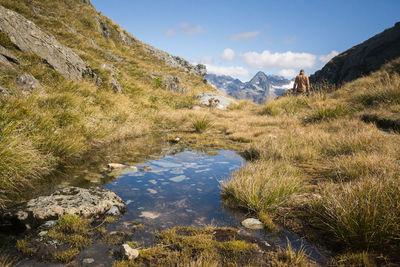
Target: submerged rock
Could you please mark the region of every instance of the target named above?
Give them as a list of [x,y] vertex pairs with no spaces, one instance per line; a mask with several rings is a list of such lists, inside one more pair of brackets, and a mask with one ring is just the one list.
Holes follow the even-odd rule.
[[140,169],[140,171],[149,172],[147,171],[152,171],[152,167],[148,165],[144,165],[146,166],[142,166]]
[[264,224],[260,221],[257,219],[253,218],[249,218],[243,221],[242,220],[242,225],[247,228],[255,230],[262,229],[264,228]]
[[125,211],[126,206],[122,199],[113,192],[109,190],[99,187],[94,187],[87,189],[75,187],[69,187],[67,188],[61,189],[48,196],[42,196],[31,200],[21,206],[8,211],[3,214],[2,219],[12,222],[15,224],[25,225],[25,228],[30,228],[38,225],[46,221],[58,219],[61,216],[67,214],[75,214],[86,218],[98,216],[104,214],[112,208],[116,209],[120,212]]
[[110,163],[106,166],[110,169],[113,169],[126,168],[127,166],[123,164],[115,163]]
[[144,213],[143,211],[139,217],[141,217],[149,219],[154,219],[158,218],[161,214],[153,212],[144,211]]

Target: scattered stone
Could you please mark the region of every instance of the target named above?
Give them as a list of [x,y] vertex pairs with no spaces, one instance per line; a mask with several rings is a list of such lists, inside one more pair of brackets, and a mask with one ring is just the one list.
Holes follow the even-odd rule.
[[85,264],[91,264],[95,262],[96,261],[92,258],[87,258],[83,259],[82,263]]
[[131,248],[128,244],[123,244],[124,255],[130,260],[136,259],[139,255],[139,251],[136,249]]
[[215,93],[202,93],[198,95],[198,99],[200,103],[205,105],[215,107],[219,109],[224,110],[231,104],[237,104],[237,101],[234,100],[227,97],[225,97]]
[[140,168],[140,172],[141,171],[147,172],[152,171],[152,167],[148,165],[144,165],[146,166],[143,166]]
[[122,87],[121,86],[119,82],[113,77],[111,77],[110,82],[111,87],[115,93],[123,93]]
[[56,191],[51,196],[43,196],[33,199],[22,205],[7,211],[1,215],[2,219],[14,223],[24,224],[26,228],[37,226],[45,221],[58,219],[61,216],[65,214],[75,214],[85,218],[98,216],[104,214],[114,206],[118,208],[120,212],[125,211],[126,206],[122,199],[113,192],[104,188],[98,187],[94,187],[87,189],[75,187],[68,187]]
[[25,73],[23,74],[19,74],[16,78],[16,82],[17,86],[21,89],[24,95],[27,96],[33,92],[34,91],[39,91],[43,92],[43,89],[41,85],[31,74]]
[[43,31],[31,21],[27,20],[21,15],[0,5],[0,31],[8,35],[10,39],[17,47],[23,51],[36,54],[42,58],[58,72],[69,80],[80,80],[87,75],[91,76],[93,74],[84,61],[69,48],[58,42],[54,36],[48,33]]
[[118,169],[127,167],[126,165],[117,163],[109,163],[107,166],[108,168],[112,170],[114,169]]
[[42,231],[41,232],[40,231],[38,235],[39,237],[43,237],[49,232],[47,231]]
[[107,53],[107,54],[110,60],[120,63],[123,62],[123,59],[115,55],[110,52]]
[[43,227],[48,228],[52,228],[56,226],[57,225],[57,221],[53,220],[52,220],[45,222],[43,225]]
[[158,218],[161,214],[153,212],[151,212],[145,211],[140,213],[142,214],[138,217],[141,217],[149,219],[154,219]]
[[249,218],[241,222],[243,226],[249,229],[255,230],[262,229],[264,228],[264,224],[260,221],[257,219],[253,218]]
[[169,179],[169,180],[178,183],[176,182],[181,182],[186,179],[186,176],[182,175],[178,176],[177,176]]
[[119,208],[115,206],[113,206],[105,213],[108,215],[115,216],[119,216],[121,214]]
[[151,194],[157,194],[158,192],[156,190],[152,189],[147,189],[147,191]]
[[203,109],[199,106],[194,106],[193,105],[192,110],[200,110]]

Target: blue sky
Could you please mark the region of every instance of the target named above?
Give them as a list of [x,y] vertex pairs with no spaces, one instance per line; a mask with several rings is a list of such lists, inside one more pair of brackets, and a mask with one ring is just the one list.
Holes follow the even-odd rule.
[[268,74],[279,74],[291,78],[303,67],[309,75],[322,67],[332,56],[366,40],[378,33],[400,21],[400,0],[275,0],[271,1],[263,0],[122,0],[115,1],[104,0],[91,0],[96,8],[142,41],[172,54],[183,57],[194,63],[205,63],[210,73],[230,75],[243,80],[247,80],[258,71],[263,71]]

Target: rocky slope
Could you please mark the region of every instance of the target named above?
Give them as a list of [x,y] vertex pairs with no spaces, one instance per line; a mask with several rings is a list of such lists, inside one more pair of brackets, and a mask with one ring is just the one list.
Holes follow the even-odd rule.
[[326,82],[337,85],[354,80],[360,77],[368,74],[381,68],[382,65],[400,56],[400,21],[391,28],[387,29],[362,43],[351,48],[333,58],[320,70],[310,77],[310,82],[314,84],[322,83]]
[[197,99],[198,94],[217,91],[202,80],[207,70],[204,65],[193,65],[183,58],[171,55],[148,45],[139,40],[96,10],[89,0],[0,0],[0,159],[0,208],[12,197],[19,199],[17,191],[22,192],[36,182],[76,159],[99,144],[110,142],[123,138],[139,136],[156,130],[165,119],[159,112],[187,108],[200,104]]
[[208,74],[204,77],[218,90],[223,93],[232,96],[237,99],[250,99],[256,103],[262,104],[268,99],[275,98],[285,92],[289,89],[293,87],[293,83],[289,80],[279,76],[273,75],[267,75],[260,71],[248,82],[244,83],[238,79],[235,79],[229,76],[218,76],[214,74]]

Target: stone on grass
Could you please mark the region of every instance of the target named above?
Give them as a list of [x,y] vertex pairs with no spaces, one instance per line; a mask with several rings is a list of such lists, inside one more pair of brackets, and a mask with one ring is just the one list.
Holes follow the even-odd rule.
[[139,255],[139,251],[136,249],[131,248],[128,244],[123,244],[123,247],[124,255],[130,260],[136,259]]
[[250,229],[255,230],[262,229],[264,228],[264,224],[260,221],[257,219],[253,218],[249,218],[243,221],[242,220],[242,225],[247,228]]

